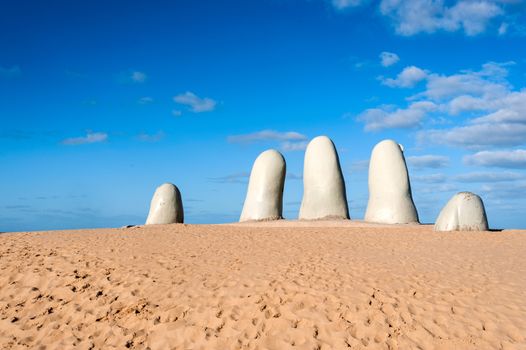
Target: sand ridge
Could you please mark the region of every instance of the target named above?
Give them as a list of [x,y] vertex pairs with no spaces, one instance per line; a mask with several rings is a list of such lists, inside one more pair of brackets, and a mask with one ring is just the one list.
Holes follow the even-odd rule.
[[524,231],[494,232],[434,233],[431,226],[403,225],[390,227],[357,223],[292,223],[283,222],[240,225],[164,225],[115,229],[0,234],[0,348],[85,349],[113,348],[162,349],[525,349],[526,343],[526,236]]

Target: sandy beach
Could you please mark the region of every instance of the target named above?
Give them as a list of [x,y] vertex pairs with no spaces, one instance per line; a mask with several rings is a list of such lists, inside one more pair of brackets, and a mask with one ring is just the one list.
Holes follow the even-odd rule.
[[526,231],[434,233],[430,225],[370,225],[358,222],[277,222],[222,225],[161,225],[128,228],[0,234],[0,349],[109,349],[517,349],[526,349]]

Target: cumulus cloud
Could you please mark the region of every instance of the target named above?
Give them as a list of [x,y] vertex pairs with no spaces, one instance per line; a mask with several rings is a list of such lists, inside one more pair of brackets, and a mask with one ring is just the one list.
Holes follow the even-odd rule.
[[10,67],[9,68],[0,66],[0,77],[7,78],[11,78],[15,77],[20,76],[22,72],[21,71],[20,67],[17,65]]
[[391,106],[384,106],[384,107],[368,109],[362,113],[357,118],[357,120],[365,123],[365,131],[377,131],[389,128],[411,128],[419,126],[424,118],[428,113],[437,109],[437,105],[429,101],[418,101],[411,103],[406,109],[397,108],[395,109]]
[[68,138],[62,141],[62,144],[67,145],[75,145],[88,144],[104,142],[108,140],[108,134],[103,132],[87,132],[86,136]]
[[472,165],[488,167],[515,168],[526,168],[526,150],[522,149],[515,149],[517,150],[501,151],[481,151],[471,155],[465,156],[463,159],[464,163],[468,165]]
[[416,138],[420,144],[427,143],[431,143],[461,147],[472,149],[476,149],[486,146],[498,146],[502,147],[509,146],[516,146],[524,144],[526,140],[526,124],[485,123],[483,124],[476,124],[454,127],[450,129],[433,129],[419,133]]
[[184,105],[188,107],[190,111],[196,113],[209,112],[214,110],[216,106],[217,102],[210,98],[204,97],[206,98],[201,98],[189,91],[185,92],[185,93],[175,96],[174,100],[176,103]]
[[468,95],[462,95],[453,98],[449,103],[449,112],[453,115],[458,115],[464,112],[473,112],[486,110],[489,106],[487,104],[492,102],[485,99]]
[[[526,196],[526,182],[522,181],[512,181],[508,182],[496,182],[483,184],[481,187],[481,192],[485,200],[489,198],[496,200],[504,200],[504,203],[508,204],[512,201],[521,200]],[[520,207],[519,211],[522,211],[522,206],[513,205],[508,208],[515,211]]]
[[391,66],[395,64],[399,61],[399,57],[397,54],[389,52],[385,52],[385,51],[379,55],[381,63],[382,66],[387,67]]
[[[526,89],[514,90],[508,79],[509,69],[515,62],[486,62],[479,71],[465,70],[449,75],[438,74],[420,69],[404,69],[396,79],[383,79],[383,84],[393,87],[411,87],[420,79],[427,81],[424,90],[406,99],[413,102],[407,109],[392,107],[388,109],[382,106],[366,110],[360,116],[359,120],[365,122],[365,130],[376,130],[386,128],[409,127],[421,125],[424,121],[429,120],[431,124],[437,125],[435,119],[425,119],[431,113],[440,114],[437,118],[447,123],[449,117],[464,116],[462,125],[418,132],[417,139],[422,143],[432,143],[473,149],[488,146],[518,146],[526,143]],[[411,71],[424,73],[412,74]]]
[[440,173],[438,174],[421,175],[413,176],[412,175],[411,180],[418,182],[435,184],[438,183],[444,183],[447,179],[446,175]]
[[279,142],[279,148],[285,152],[305,150],[308,144],[307,140],[307,136],[304,135],[295,131],[281,132],[273,130],[263,130],[257,132],[246,134],[236,135],[232,135],[227,138],[228,142],[233,143],[241,143],[243,144],[257,142]]
[[228,137],[228,142],[233,143],[248,143],[260,141],[281,141],[285,142],[296,141],[303,141],[308,138],[304,135],[295,131],[281,132],[273,130],[263,130],[256,132],[247,134],[237,135],[232,135]]
[[521,124],[526,123],[526,89],[520,90],[522,91],[509,92],[501,97],[488,101],[484,99],[487,110],[494,110],[496,111],[476,118],[472,122],[477,124],[484,123],[519,123]]
[[399,73],[397,77],[393,79],[389,78],[384,79],[383,77],[380,78],[383,84],[391,87],[412,88],[418,83],[423,80],[428,76],[427,72],[418,67],[414,66],[405,67],[401,73]]
[[302,141],[296,142],[286,141],[281,144],[281,150],[286,151],[284,152],[293,151],[301,151],[305,150],[308,144],[308,142],[306,141]]
[[[443,183],[437,183],[436,182],[434,186],[425,185],[418,188],[418,191],[414,191],[415,195],[419,196],[423,194],[434,194],[448,192],[454,192],[458,191],[458,186],[454,184],[446,182]],[[417,202],[421,202],[422,198],[419,198]],[[418,182],[415,183],[418,184]]]
[[380,12],[392,20],[397,33],[405,36],[409,36],[421,33],[433,33],[439,31],[455,32],[461,30],[468,36],[472,36],[484,32],[493,19],[497,18],[504,14],[504,11],[500,1],[490,0],[481,0],[477,1],[465,0],[456,1],[447,6],[449,4],[441,0],[382,0],[380,4]]
[[460,1],[453,6],[446,9],[445,14],[446,20],[454,23],[460,27],[462,26],[467,35],[471,36],[479,34],[485,31],[491,19],[499,16],[504,13],[503,9],[494,1],[469,1]]
[[[441,0],[380,0],[373,3],[378,6],[378,12],[389,19],[396,33],[403,36],[411,36],[424,33],[429,34],[440,32],[459,32],[469,36],[475,36],[489,31],[498,35],[504,35],[514,28],[519,32],[523,31],[520,21],[523,10],[523,0],[453,0],[449,1]],[[327,0],[338,12],[344,13],[346,9],[358,7],[371,2],[367,0]]]
[[484,63],[480,71],[472,71],[466,70],[456,74],[449,75],[429,74],[426,89],[421,95],[434,100],[441,100],[459,96],[470,95],[479,97],[492,98],[502,96],[509,90],[510,86],[506,81],[508,73],[507,67],[514,64],[513,62],[498,63],[494,62]]
[[480,148],[486,146],[519,146],[526,143],[526,90],[516,91],[506,90],[507,82],[501,86],[502,92],[496,95],[491,94],[480,97],[466,96],[462,97],[463,102],[459,105],[459,97],[451,100],[449,110],[453,115],[467,111],[471,112],[475,111],[487,113],[469,119],[465,125],[439,130],[429,130],[418,136],[421,141],[471,148]]
[[495,182],[512,181],[524,179],[526,178],[524,174],[513,172],[473,172],[471,173],[461,174],[454,177],[454,180],[461,182],[465,182],[469,183],[476,182]]
[[445,156],[437,155],[423,155],[419,156],[410,156],[406,158],[407,163],[412,167],[419,169],[430,168],[443,168],[449,166],[449,161],[450,161],[449,157]]

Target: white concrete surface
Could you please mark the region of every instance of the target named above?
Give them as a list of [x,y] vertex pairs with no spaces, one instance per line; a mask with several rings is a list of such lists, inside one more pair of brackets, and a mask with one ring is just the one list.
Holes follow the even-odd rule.
[[286,165],[284,157],[278,151],[271,149],[260,154],[254,162],[251,172],[246,197],[239,222],[259,220],[277,220],[282,218],[282,208],[284,184],[286,171]]
[[369,198],[365,216],[365,221],[378,223],[393,224],[418,223],[419,221],[417,212],[412,197],[410,182],[402,146],[392,140],[384,140],[377,144],[373,149],[370,160],[368,184],[369,188]]
[[145,225],[159,224],[184,223],[184,214],[181,194],[178,188],[174,185],[170,183],[165,183],[157,188],[151,201],[149,213]]
[[482,199],[476,194],[469,192],[461,192],[454,195],[448,202],[441,211],[436,221],[434,228],[435,231],[488,231],[488,223],[484,205]]
[[344,181],[337,152],[333,143],[327,136],[318,136],[311,141],[308,145],[305,153],[303,178],[304,186],[304,191],[299,216],[299,220],[336,219],[349,219],[348,208]]

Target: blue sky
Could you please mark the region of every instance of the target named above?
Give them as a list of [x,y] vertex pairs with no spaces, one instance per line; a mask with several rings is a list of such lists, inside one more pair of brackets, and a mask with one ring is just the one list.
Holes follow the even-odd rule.
[[154,189],[163,182],[174,182],[182,192],[187,223],[235,222],[240,215],[251,164],[260,152],[273,147],[285,154],[288,170],[284,200],[284,216],[296,218],[302,194],[302,172],[304,149],[308,140],[318,135],[331,136],[338,149],[347,186],[351,218],[362,219],[367,201],[367,161],[374,144],[389,137],[404,145],[415,200],[422,222],[433,222],[442,207],[455,192],[469,190],[479,194],[485,202],[491,227],[526,227],[526,5],[525,1],[341,0],[173,1],[5,1],[0,12],[0,231],[119,226],[144,222]]

